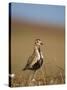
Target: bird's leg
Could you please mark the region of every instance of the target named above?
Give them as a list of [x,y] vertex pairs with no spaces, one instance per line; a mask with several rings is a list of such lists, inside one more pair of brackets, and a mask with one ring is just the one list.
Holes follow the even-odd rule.
[[32,77],[31,72],[30,70],[28,78],[28,84],[29,84],[31,80],[31,75]]
[[34,77],[35,79],[35,75],[36,71],[33,71],[32,75],[30,75],[28,82],[29,86],[31,82],[35,80]]
[[32,80],[35,78],[36,70],[35,71],[34,69],[33,74],[31,81]]
[[35,72],[34,70],[31,76],[31,79],[29,80],[33,80],[35,77],[36,70]]

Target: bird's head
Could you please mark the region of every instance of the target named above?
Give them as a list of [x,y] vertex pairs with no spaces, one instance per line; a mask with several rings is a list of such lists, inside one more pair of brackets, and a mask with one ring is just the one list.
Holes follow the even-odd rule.
[[40,39],[36,39],[35,41],[35,45],[38,46],[39,46],[43,45],[42,41]]

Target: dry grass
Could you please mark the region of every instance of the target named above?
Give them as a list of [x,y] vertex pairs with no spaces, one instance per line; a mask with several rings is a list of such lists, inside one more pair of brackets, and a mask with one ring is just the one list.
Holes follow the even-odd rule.
[[[64,71],[59,68],[59,70],[54,76],[50,75],[49,76],[45,74],[47,73],[43,72],[42,71],[42,70],[37,71],[37,73],[35,73],[35,77],[31,79],[32,75],[33,77],[33,72],[31,75],[29,72],[29,77],[27,74],[27,77],[24,76],[23,73],[19,74],[21,73],[18,74],[17,72],[15,77],[11,79],[11,87],[16,87],[29,86],[35,86],[46,85],[50,85],[63,84],[65,83],[65,80]],[[57,66],[57,68],[58,68],[58,67]],[[43,71],[44,71],[44,70],[43,69]],[[25,73],[25,72],[24,71],[24,73]]]

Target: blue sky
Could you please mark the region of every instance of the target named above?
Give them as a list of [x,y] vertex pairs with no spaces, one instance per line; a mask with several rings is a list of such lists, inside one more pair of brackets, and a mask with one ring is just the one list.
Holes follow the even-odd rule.
[[65,7],[63,6],[49,5],[35,4],[31,4],[17,3],[12,3],[11,11],[12,10],[11,12],[12,16],[12,17],[22,19],[20,20],[25,19],[31,21],[38,21],[39,23],[39,21],[43,22],[56,23],[60,24],[64,24],[65,20]]

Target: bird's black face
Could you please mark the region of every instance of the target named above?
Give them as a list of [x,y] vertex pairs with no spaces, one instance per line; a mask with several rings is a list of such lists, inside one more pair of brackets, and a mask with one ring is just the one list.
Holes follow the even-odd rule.
[[36,39],[35,41],[35,45],[39,46],[43,45],[42,41],[40,39]]

